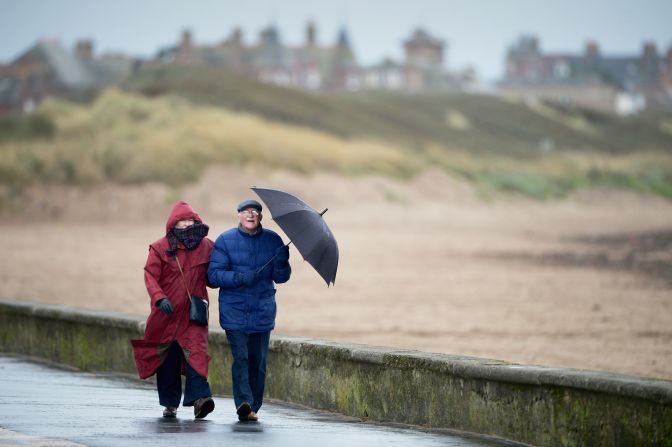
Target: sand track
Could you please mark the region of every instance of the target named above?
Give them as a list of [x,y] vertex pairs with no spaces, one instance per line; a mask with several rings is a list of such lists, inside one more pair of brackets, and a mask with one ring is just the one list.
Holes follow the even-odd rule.
[[[293,247],[290,253],[294,274],[289,284],[279,286],[277,333],[502,359],[513,362],[595,369],[672,379],[672,202],[619,191],[585,191],[567,200],[544,203],[509,197],[491,202],[481,201],[468,186],[434,170],[406,184],[382,178],[349,179],[323,174],[307,178],[289,173],[217,168],[209,171],[198,184],[176,191],[160,185],[71,188],[61,187],[35,188],[13,198],[6,195],[0,243],[6,252],[0,261],[0,297],[26,299],[146,315],[148,302],[141,275],[148,244],[160,236],[172,201],[180,197],[190,202],[210,225],[212,238],[235,224],[234,206],[240,199],[254,195],[247,188],[252,185],[276,187],[297,193],[317,208],[330,207],[326,218],[339,243],[341,260],[335,288],[327,288]],[[264,224],[277,229],[267,214]],[[209,294],[216,304],[216,290]]]

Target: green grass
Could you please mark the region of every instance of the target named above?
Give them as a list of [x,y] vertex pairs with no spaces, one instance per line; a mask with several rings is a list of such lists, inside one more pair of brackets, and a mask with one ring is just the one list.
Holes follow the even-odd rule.
[[563,198],[574,190],[598,187],[604,187],[625,189],[672,198],[672,157],[669,153],[661,151],[641,151],[628,154],[609,154],[593,151],[568,151],[525,160],[501,156],[480,157],[469,152],[447,151],[435,148],[427,151],[426,155],[431,164],[468,180],[476,185],[483,196],[492,197],[502,192],[519,194],[539,199]]

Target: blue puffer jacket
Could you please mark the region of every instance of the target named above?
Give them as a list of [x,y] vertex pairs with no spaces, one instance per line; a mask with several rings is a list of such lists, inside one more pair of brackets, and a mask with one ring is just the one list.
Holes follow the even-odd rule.
[[234,228],[221,234],[216,241],[211,257],[208,269],[208,279],[211,286],[220,287],[219,298],[220,326],[224,329],[244,331],[248,333],[272,331],[275,324],[276,308],[274,283],[283,283],[289,280],[291,273],[291,268],[288,262],[281,265],[272,262],[264,269],[258,282],[250,287],[238,284],[234,279],[234,273],[255,270],[263,265],[273,257],[276,251],[283,243],[279,235],[273,231],[261,228],[256,234],[250,235],[239,228]]

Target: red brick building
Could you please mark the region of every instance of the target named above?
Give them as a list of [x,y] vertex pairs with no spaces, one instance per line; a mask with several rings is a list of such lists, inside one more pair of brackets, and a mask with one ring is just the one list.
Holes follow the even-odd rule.
[[501,86],[503,92],[508,95],[522,97],[526,99],[543,100],[576,105],[597,110],[623,114],[634,113],[645,108],[672,109],[672,45],[665,55],[659,55],[654,43],[645,43],[639,55],[614,56],[602,54],[597,43],[592,41],[587,43],[582,54],[542,53],[537,37],[524,36],[508,49],[506,61],[506,74]]

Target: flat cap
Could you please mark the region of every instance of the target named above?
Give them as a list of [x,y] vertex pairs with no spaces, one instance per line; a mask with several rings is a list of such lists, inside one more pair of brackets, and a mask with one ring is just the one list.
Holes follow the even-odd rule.
[[262,210],[262,205],[257,201],[253,199],[246,199],[239,203],[238,208],[237,206],[237,211],[240,212],[248,208],[254,208],[258,210],[260,213]]

